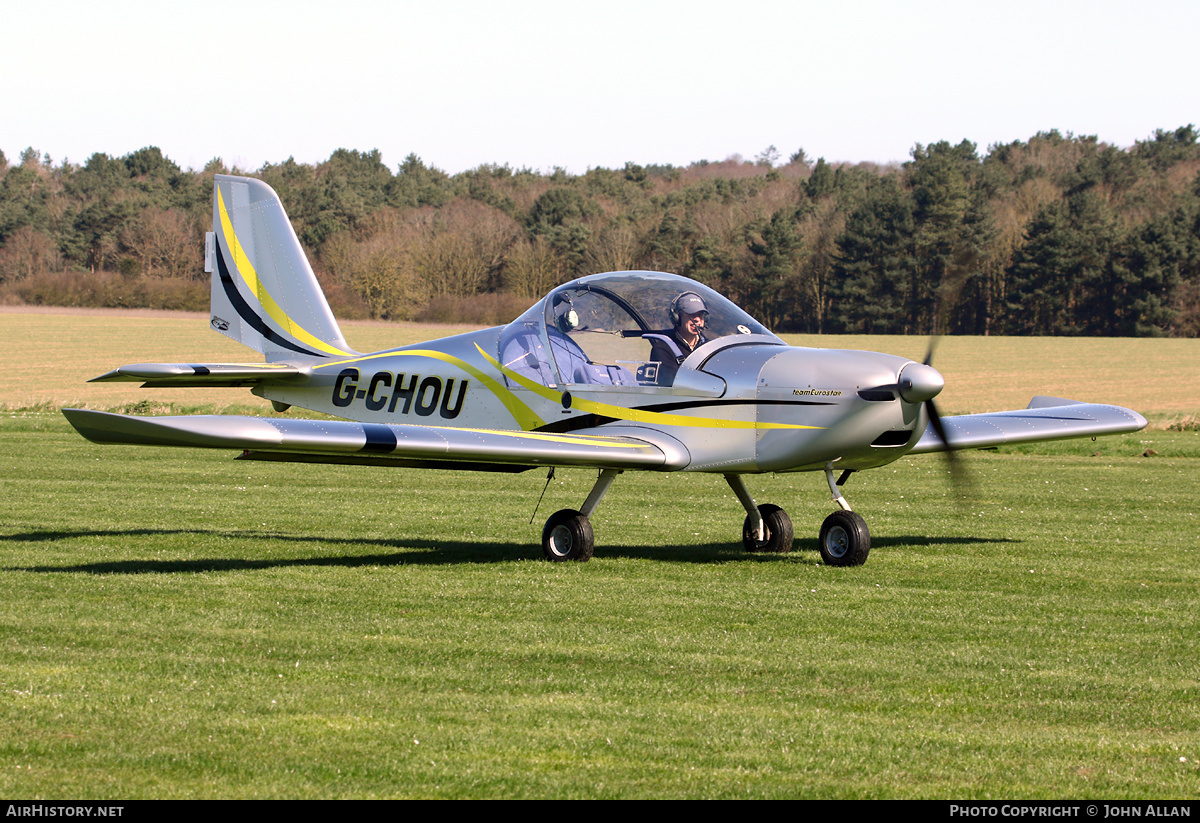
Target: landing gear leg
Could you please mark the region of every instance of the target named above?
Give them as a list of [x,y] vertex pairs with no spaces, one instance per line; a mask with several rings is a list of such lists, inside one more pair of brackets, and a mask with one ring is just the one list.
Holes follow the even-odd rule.
[[838,504],[840,510],[833,513],[826,518],[820,530],[819,545],[823,562],[828,565],[841,566],[857,566],[866,562],[870,548],[870,535],[865,520],[858,514],[852,511],[849,504],[842,495],[833,476],[833,463],[826,466],[825,474],[834,502]]
[[586,563],[594,554],[594,536],[589,519],[608,490],[619,471],[614,469],[604,469],[601,473],[595,485],[579,511],[568,509],[558,511],[547,520],[542,534],[542,546],[546,559],[555,562],[577,561]]
[[851,511],[851,507],[842,495],[839,488],[841,484],[845,479],[846,475],[845,473],[839,481],[835,481],[833,474],[833,463],[828,463],[824,473],[834,502],[844,511]]
[[790,551],[792,547],[794,538],[792,523],[783,508],[770,504],[756,505],[745,484],[741,475],[726,473],[725,478],[747,512],[743,527],[743,544],[746,552],[779,553]]

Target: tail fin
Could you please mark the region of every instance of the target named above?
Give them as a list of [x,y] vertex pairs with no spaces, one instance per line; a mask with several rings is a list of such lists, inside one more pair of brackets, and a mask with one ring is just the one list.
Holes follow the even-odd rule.
[[213,272],[211,292],[211,324],[214,329],[265,355],[268,362],[294,358],[298,355],[318,357],[337,357],[355,354],[345,340],[274,189],[257,179],[217,175],[214,184],[213,207],[213,231],[206,249],[206,271]]

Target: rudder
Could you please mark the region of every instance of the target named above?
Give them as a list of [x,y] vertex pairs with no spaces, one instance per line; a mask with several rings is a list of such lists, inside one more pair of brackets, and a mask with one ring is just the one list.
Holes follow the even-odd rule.
[[269,362],[304,356],[325,358],[357,354],[347,344],[275,191],[261,180],[217,174],[214,181],[213,210],[213,231],[206,249],[206,271],[212,272],[210,323],[214,329],[263,354]]

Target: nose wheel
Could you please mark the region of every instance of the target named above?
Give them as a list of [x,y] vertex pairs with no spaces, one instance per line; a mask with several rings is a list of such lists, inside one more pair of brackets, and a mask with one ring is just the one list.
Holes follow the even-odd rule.
[[839,487],[853,471],[845,471],[838,480],[834,479],[834,463],[826,464],[825,475],[833,501],[840,509],[827,517],[822,525],[819,536],[819,547],[823,561],[828,565],[839,566],[856,566],[866,563],[870,548],[870,534],[864,518],[852,511],[849,504],[842,495]]
[[823,562],[833,566],[857,566],[866,562],[870,549],[870,534],[866,523],[862,516],[852,511],[839,510],[828,516],[822,524],[819,537],[819,547]]

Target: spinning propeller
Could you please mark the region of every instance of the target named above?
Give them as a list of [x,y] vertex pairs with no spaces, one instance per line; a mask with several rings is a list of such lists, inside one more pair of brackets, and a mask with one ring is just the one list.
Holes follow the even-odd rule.
[[[924,376],[931,372],[936,381],[936,388],[925,398],[921,398],[931,426],[943,443],[949,444],[949,439],[941,417],[932,398],[938,394],[944,386],[944,379],[931,365],[937,338],[932,338],[922,364],[910,364],[901,370],[899,382],[901,397],[910,402],[917,402],[922,388],[919,383],[911,392],[912,397],[906,396],[905,387],[905,376],[911,369],[915,379],[918,374]],[[953,484],[960,493],[971,491],[972,485],[970,476],[957,452],[953,450],[944,451]],[[925,388],[931,388],[930,383]]]
[[[922,363],[910,362],[900,370],[896,384],[876,387],[880,390],[895,390],[906,403],[922,405],[933,430],[943,443],[949,444],[949,438],[941,417],[933,400],[945,386],[945,379],[931,364],[937,339],[931,340],[929,348]],[[960,458],[954,450],[943,451],[948,462],[954,485],[960,490],[967,490],[970,486],[970,479]]]

